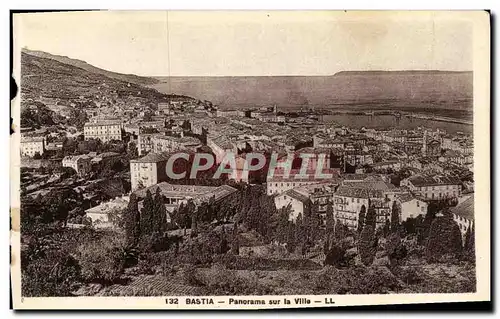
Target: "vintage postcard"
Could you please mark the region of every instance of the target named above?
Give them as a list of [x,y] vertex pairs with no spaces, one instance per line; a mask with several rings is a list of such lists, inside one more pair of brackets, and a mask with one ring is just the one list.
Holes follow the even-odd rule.
[[11,272],[14,309],[264,309],[482,301],[490,301],[490,16],[485,11],[92,11],[70,12],[15,13],[13,17],[13,76],[20,90],[12,102],[11,169]]

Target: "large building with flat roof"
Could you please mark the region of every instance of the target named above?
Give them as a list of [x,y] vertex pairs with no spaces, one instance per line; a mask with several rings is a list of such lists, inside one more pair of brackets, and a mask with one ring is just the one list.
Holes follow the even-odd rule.
[[85,123],[84,128],[84,136],[85,140],[94,139],[98,139],[103,142],[107,142],[113,140],[122,140],[122,124],[120,121],[112,120],[102,120],[104,121],[91,122]]
[[21,137],[20,146],[21,152],[21,156],[27,156],[32,157],[36,154],[42,155],[44,153],[45,149],[45,141],[44,137],[40,137],[29,136],[25,137]]

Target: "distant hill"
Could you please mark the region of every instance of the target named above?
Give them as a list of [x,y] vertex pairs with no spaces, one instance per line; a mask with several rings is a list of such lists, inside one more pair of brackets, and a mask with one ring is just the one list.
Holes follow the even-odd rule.
[[149,103],[156,104],[158,100],[179,99],[193,99],[189,97],[176,95],[168,95],[159,92],[154,89],[103,75],[102,72],[94,72],[69,64],[63,63],[51,58],[46,58],[22,52],[21,61],[21,91],[23,100],[30,98],[36,100],[43,98],[59,100],[74,100],[82,97],[96,101],[101,101],[105,100],[111,103],[114,100],[121,99],[143,101],[144,104]]
[[31,50],[25,48],[21,51],[30,55],[43,58],[55,60],[59,62],[81,68],[90,72],[104,75],[104,76],[115,79],[140,85],[150,85],[155,84],[159,82],[157,79],[129,74],[124,74],[113,72],[98,68],[84,61],[67,57],[67,56],[54,55],[46,52],[41,51],[37,51]]
[[472,72],[422,71],[353,71],[348,71],[329,76],[286,76],[220,77],[157,77],[162,82],[151,86],[162,92],[172,92],[193,96],[199,99],[209,100],[218,105],[229,107],[260,106],[276,104],[280,107],[314,106],[339,107],[347,105],[371,108],[387,108],[396,107],[402,110],[406,107],[417,108],[457,110],[472,112],[473,82]]

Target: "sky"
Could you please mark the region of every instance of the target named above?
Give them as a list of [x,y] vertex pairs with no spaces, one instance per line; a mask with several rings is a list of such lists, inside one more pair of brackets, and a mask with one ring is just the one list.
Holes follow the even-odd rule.
[[332,75],[339,71],[360,70],[436,70],[469,71],[473,69],[472,42],[473,33],[472,24],[465,15],[459,13],[405,12],[384,12],[272,11],[225,12],[217,11],[198,12],[194,11],[153,11],[143,12],[121,11],[42,13],[19,14],[14,17],[15,45],[79,59],[101,68],[117,72],[149,76],[252,76],[275,75]]

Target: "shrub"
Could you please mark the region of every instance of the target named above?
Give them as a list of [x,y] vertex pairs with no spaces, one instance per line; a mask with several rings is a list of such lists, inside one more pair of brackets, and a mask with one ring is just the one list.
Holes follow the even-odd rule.
[[448,254],[452,256],[452,259],[456,259],[460,254],[462,249],[461,234],[459,227],[449,214],[435,218],[430,226],[429,235],[426,248],[426,256],[429,261],[434,262],[438,262],[444,256]]
[[245,278],[238,275],[237,271],[227,269],[223,264],[216,263],[205,273],[202,275],[198,273],[196,277],[201,281],[205,289],[204,293],[208,295],[256,295],[271,294],[272,292],[271,288],[263,285],[259,283],[258,276],[255,274],[249,278]]
[[338,267],[345,266],[346,262],[345,256],[346,250],[340,246],[336,245],[335,245],[326,253],[324,265],[332,265],[336,267]]
[[368,224],[363,228],[360,237],[358,244],[358,252],[360,256],[362,263],[367,266],[372,264],[377,250],[377,242],[374,238],[374,227]]
[[401,281],[408,285],[414,285],[422,283],[425,279],[425,275],[421,267],[419,266],[413,266],[409,267],[406,267],[399,269],[398,273],[398,277],[399,277]]
[[76,255],[81,267],[82,275],[83,279],[88,282],[97,282],[107,284],[112,283],[121,278],[121,276],[127,263],[128,255],[123,238],[120,238],[111,236],[108,238],[103,238],[99,240],[88,243],[82,244],[78,247]]
[[183,269],[182,272],[182,277],[184,282],[189,285],[194,286],[199,286],[203,285],[203,282],[199,280],[197,270],[195,266],[193,265],[189,265]]

